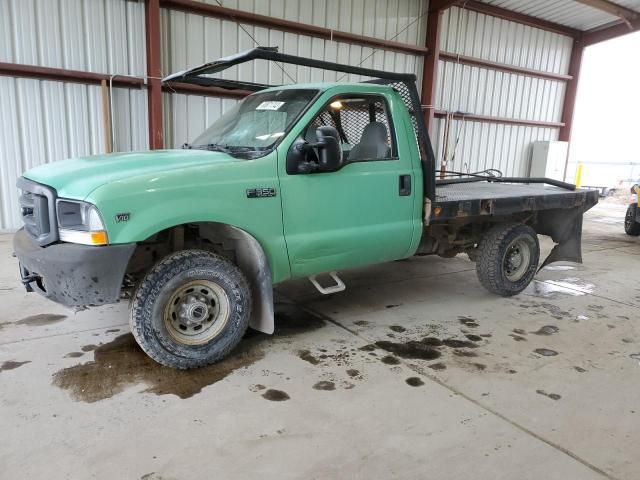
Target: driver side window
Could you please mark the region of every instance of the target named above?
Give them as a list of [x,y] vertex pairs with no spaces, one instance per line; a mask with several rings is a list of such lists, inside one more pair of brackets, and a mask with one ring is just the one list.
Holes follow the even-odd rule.
[[349,162],[385,160],[397,159],[394,140],[393,126],[388,113],[386,102],[383,97],[376,95],[367,95],[359,97],[338,97],[331,100],[310,123],[305,133],[305,140],[309,143],[316,143],[316,128],[323,126],[332,126],[339,132],[344,161]]

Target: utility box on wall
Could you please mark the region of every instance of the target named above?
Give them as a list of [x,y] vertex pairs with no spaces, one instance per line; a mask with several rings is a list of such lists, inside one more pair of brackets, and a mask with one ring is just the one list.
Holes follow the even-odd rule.
[[568,143],[563,141],[534,141],[533,148],[530,172],[529,177],[544,177],[563,181],[565,164],[567,157],[568,147]]

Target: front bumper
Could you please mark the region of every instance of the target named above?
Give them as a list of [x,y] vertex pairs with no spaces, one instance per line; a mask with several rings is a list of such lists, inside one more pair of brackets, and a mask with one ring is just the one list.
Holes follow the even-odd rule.
[[70,307],[81,307],[115,303],[119,301],[121,287],[127,265],[136,245],[126,244],[95,247],[69,243],[60,243],[41,248],[33,238],[22,229],[15,234],[13,241],[14,252],[19,260],[22,281],[28,292],[34,291],[57,303]]

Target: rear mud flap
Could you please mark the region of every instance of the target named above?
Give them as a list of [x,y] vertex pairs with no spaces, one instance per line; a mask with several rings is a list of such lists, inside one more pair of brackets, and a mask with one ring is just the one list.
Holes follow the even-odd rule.
[[537,233],[550,236],[556,244],[549,255],[540,266],[539,270],[551,263],[559,261],[568,261],[578,263],[582,263],[582,253],[581,249],[582,229],[584,210],[580,209],[559,209],[540,212],[537,223],[534,226]]

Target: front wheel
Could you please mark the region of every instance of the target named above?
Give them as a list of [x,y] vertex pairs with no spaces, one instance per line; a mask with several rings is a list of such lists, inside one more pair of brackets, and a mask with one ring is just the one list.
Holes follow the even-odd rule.
[[242,338],[248,326],[251,309],[251,294],[249,284],[240,270],[232,263],[223,257],[203,250],[186,250],[171,254],[159,262],[147,273],[134,294],[130,311],[130,326],[136,340],[145,353],[162,365],[182,369],[195,368],[217,362],[229,354]]
[[637,210],[638,208],[636,204],[631,204],[626,211],[624,228],[627,234],[633,236],[640,236],[640,222],[637,221]]
[[539,260],[540,252],[537,234],[530,226],[521,224],[501,224],[493,227],[486,232],[479,243],[477,250],[476,272],[481,284],[491,292],[503,296],[513,296],[523,291],[529,284],[535,275]]

